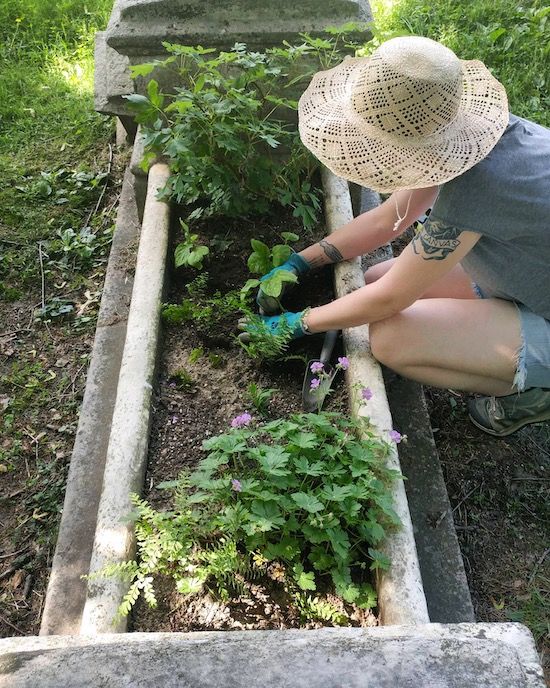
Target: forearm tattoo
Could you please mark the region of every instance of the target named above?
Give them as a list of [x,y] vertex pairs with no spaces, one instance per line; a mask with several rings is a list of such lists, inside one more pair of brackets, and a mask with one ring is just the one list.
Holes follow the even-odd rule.
[[319,245],[322,249],[331,262],[335,263],[340,262],[344,260],[342,255],[338,249],[327,241],[322,239],[319,243]]
[[424,260],[443,260],[460,245],[459,235],[461,234],[461,230],[449,225],[444,225],[440,222],[428,220],[421,231],[413,238],[413,249],[417,255],[422,255]]

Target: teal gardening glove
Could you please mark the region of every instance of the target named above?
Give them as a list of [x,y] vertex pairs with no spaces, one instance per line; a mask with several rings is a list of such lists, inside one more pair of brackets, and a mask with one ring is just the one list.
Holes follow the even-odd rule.
[[[301,257],[298,253],[293,253],[283,264],[273,269],[268,273],[260,278],[260,283],[273,276],[277,272],[283,270],[289,271],[299,277],[309,272],[311,268],[307,261]],[[269,315],[277,313],[281,311],[280,300],[284,294],[292,286],[290,282],[287,282],[282,285],[281,295],[278,299],[268,295],[263,292],[261,284],[256,298],[256,302],[262,315]]]
[[[263,315],[259,316],[262,322],[273,336],[278,336],[287,332],[290,336],[290,340],[295,340],[309,333],[306,328],[303,322],[303,318],[310,309],[308,308],[296,313],[287,312],[277,315],[267,316]],[[239,322],[239,328],[243,331],[239,338],[244,342],[248,342],[257,329],[256,325],[243,318]]]

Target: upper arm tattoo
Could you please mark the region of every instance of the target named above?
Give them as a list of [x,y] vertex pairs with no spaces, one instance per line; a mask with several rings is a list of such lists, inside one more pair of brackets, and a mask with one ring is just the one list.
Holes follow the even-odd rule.
[[428,260],[443,260],[461,244],[458,238],[463,231],[451,225],[445,225],[435,220],[428,220],[421,231],[412,240],[414,252],[418,255],[421,254],[420,246],[424,255],[422,255],[423,259]]

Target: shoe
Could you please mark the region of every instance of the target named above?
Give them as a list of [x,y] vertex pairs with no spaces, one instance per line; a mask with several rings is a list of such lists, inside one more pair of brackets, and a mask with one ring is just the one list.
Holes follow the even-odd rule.
[[550,389],[537,388],[533,387],[521,393],[498,397],[481,397],[468,401],[469,419],[480,429],[489,434],[499,437],[509,435],[527,424],[550,420]]

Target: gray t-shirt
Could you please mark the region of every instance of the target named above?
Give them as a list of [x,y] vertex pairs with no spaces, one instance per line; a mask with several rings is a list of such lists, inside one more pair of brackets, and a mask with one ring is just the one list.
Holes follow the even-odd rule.
[[501,138],[486,158],[458,177],[442,185],[425,229],[429,233],[431,223],[475,232],[482,235],[474,248],[460,261],[464,269],[485,295],[516,301],[523,304],[535,313],[550,320],[550,130],[529,121],[510,114],[509,124]]

